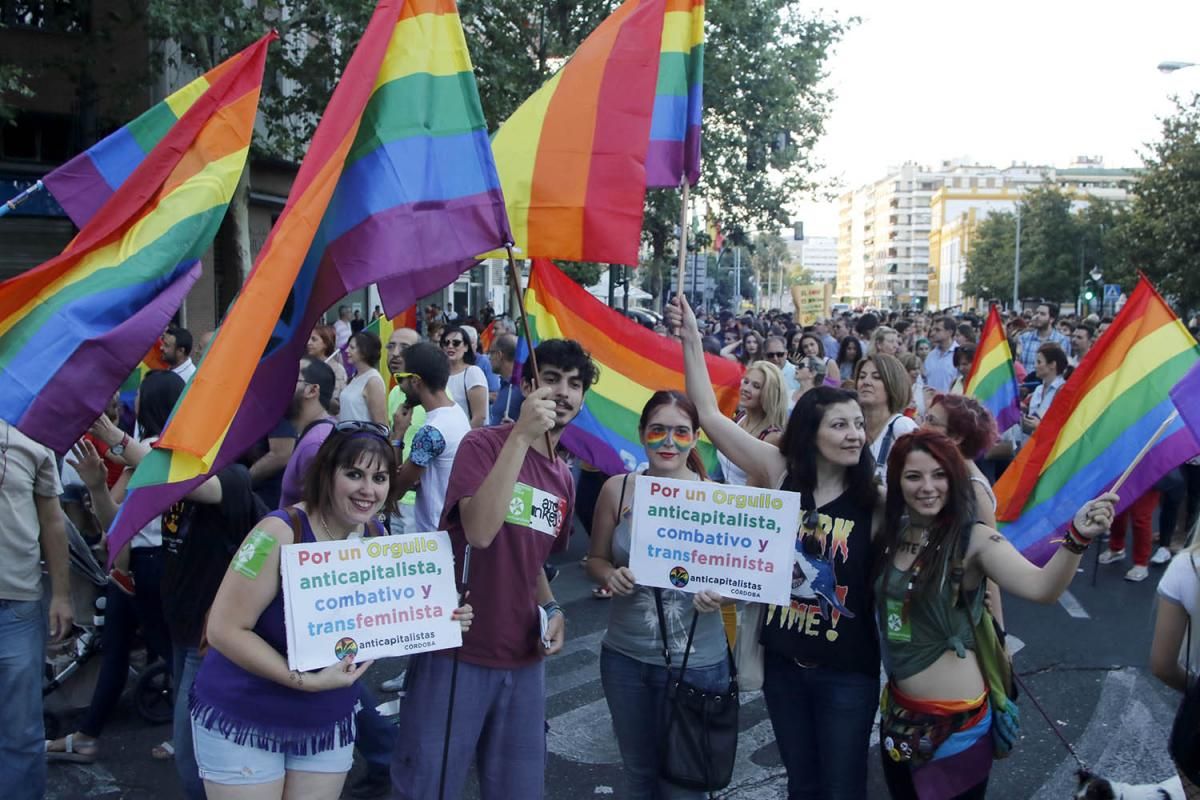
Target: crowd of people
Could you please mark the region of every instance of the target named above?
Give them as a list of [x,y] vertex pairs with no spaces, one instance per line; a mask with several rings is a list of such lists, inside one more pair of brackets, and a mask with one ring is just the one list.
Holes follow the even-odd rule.
[[[547,339],[534,348],[538,375],[516,375],[517,329],[504,317],[488,325],[430,308],[418,329],[399,328],[383,343],[342,306],[336,322],[312,331],[286,413],[257,447],[198,486],[115,554],[103,550],[131,472],[150,450],[209,339],[174,326],[161,337],[166,370],[146,374],[130,409],[114,400],[64,461],[2,421],[0,630],[7,634],[0,676],[10,720],[0,735],[0,785],[8,798],[43,796],[47,761],[93,762],[102,757],[101,734],[122,693],[138,629],[150,657],[171,664],[175,697],[173,732],[151,755],[173,761],[188,798],[339,797],[357,747],[367,767],[352,797],[459,798],[473,763],[483,800],[543,797],[546,751],[545,659],[562,650],[567,619],[552,589],[551,555],[565,550],[575,517],[590,537],[585,571],[611,612],[599,655],[601,679],[631,798],[701,798],[660,777],[667,681],[687,656],[689,684],[716,691],[730,679],[729,646],[743,636],[763,647],[763,693],[793,800],[865,798],[871,729],[879,718],[882,771],[892,798],[983,798],[994,756],[1013,746],[1014,712],[990,692],[979,622],[993,617],[1003,631],[1003,594],[1051,603],[1066,589],[1091,541],[1112,529],[1103,564],[1125,559],[1126,526],[1132,524],[1131,582],[1172,559],[1177,532],[1193,527],[1200,507],[1200,464],[1185,464],[1115,518],[1112,493],[1085,502],[1047,565],[1032,565],[996,530],[994,482],[1044,418],[1064,382],[1112,320],[1065,314],[1048,302],[1005,320],[1022,394],[1022,421],[1004,432],[964,387],[984,320],[970,313],[852,312],[802,325],[790,313],[696,314],[682,297],[666,307],[663,331],[682,343],[687,391],[656,390],[641,411],[642,466],[635,473],[606,477],[557,447],[599,373],[588,353],[574,340]],[[438,530],[450,532],[460,590],[461,649],[416,655],[383,686],[406,690],[395,725],[383,719],[352,655],[315,673],[289,670],[279,570],[281,545]],[[800,497],[791,605],[740,608],[720,593],[649,589],[630,570],[632,486],[639,475],[782,489]],[[47,640],[72,633],[63,511],[111,561],[101,674],[76,732],[43,741],[39,663]],[[1168,685],[1183,690],[1188,675],[1178,656],[1200,586],[1193,548],[1183,548],[1164,577],[1151,667]],[[721,412],[707,372],[705,353],[743,364],[736,416]],[[831,575],[839,618],[805,610],[817,601],[809,575]],[[522,518],[509,512],[518,492],[557,512]],[[719,452],[711,475],[696,446],[703,432]],[[41,558],[49,573],[48,626],[38,577]]]

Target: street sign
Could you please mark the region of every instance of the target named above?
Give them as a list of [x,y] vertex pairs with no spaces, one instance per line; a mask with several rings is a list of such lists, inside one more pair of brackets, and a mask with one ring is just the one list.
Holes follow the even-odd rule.
[[1104,304],[1115,304],[1121,295],[1121,289],[1119,284],[1104,284]]

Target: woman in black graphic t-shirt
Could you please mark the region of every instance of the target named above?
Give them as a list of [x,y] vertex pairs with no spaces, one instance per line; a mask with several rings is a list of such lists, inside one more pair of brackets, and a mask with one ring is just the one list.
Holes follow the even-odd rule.
[[668,323],[680,328],[683,341],[688,395],[699,411],[702,428],[721,452],[748,473],[748,484],[799,492],[803,510],[797,538],[791,603],[786,607],[768,606],[759,637],[765,649],[763,691],[788,780],[788,800],[861,800],[866,797],[868,741],[879,697],[879,651],[874,622],[870,580],[872,532],[881,524],[881,499],[873,478],[873,462],[867,447],[864,416],[854,393],[821,386],[800,397],[778,446],[758,441],[721,414],[709,381],[695,318],[685,299],[678,298],[667,309]]

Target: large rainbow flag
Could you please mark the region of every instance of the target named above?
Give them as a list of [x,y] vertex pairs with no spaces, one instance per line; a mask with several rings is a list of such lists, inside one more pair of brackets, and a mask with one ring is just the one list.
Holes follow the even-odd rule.
[[[685,391],[683,353],[679,342],[644,328],[598,300],[564,274],[550,260],[535,260],[525,295],[525,305],[534,346],[546,338],[568,338],[578,341],[599,366],[599,378],[586,394],[584,408],[563,434],[562,443],[569,451],[610,475],[633,470],[645,459],[637,428],[642,409],[655,391],[662,389]],[[742,368],[734,362],[714,356],[706,356],[709,375],[722,410],[731,415],[737,404]],[[701,440],[701,452],[710,470],[716,466],[715,451],[705,438]],[[528,349],[523,339],[517,359],[524,362]]]
[[[1034,434],[994,487],[998,500],[997,516],[1007,537],[1030,558],[1043,564],[1054,553],[1053,535],[1065,529],[1080,506],[1108,489],[1175,409],[1169,393],[1200,360],[1200,347],[1144,276],[1104,337],[1091,349],[1061,389]],[[1171,469],[1200,453],[1200,442],[1182,419],[1176,419],[1122,487],[1117,512],[1129,506]]]
[[1011,352],[997,308],[993,305],[984,326],[971,369],[965,382],[965,393],[979,400],[993,415],[1001,432],[1020,422],[1019,392]]
[[697,180],[699,164],[704,5],[696,0],[626,0],[580,45],[568,62],[510,116],[494,135],[492,144],[516,244],[524,257],[541,257],[637,265],[646,186],[678,186],[682,179]]
[[0,416],[31,437],[62,453],[87,429],[162,332],[201,272],[200,257],[212,241],[244,167],[252,135],[270,34],[260,40],[202,94],[59,256],[0,285],[0,380],[6,388],[0,395]]
[[259,45],[255,44],[236,54],[178,90],[90,148],[49,173],[43,179],[44,184],[78,227],[82,228],[115,192],[201,96],[219,81],[221,77],[253,55]]
[[284,209],[256,261],[253,270],[151,455],[140,465],[130,484],[132,491],[110,533],[115,551],[149,520],[212,473],[230,463],[271,428],[285,412],[292,393],[298,360],[317,318],[350,291],[387,277],[402,276],[408,304],[450,282],[478,254],[508,240],[509,232],[467,47],[454,0],[381,0],[349,62],[309,146]]

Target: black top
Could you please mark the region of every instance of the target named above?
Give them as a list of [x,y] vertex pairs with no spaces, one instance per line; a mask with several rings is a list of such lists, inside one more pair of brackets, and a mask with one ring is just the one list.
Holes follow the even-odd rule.
[[252,492],[248,470],[241,464],[233,464],[216,473],[222,489],[221,503],[208,505],[184,500],[173,505],[162,516],[162,536],[165,558],[161,587],[163,608],[172,642],[180,646],[196,647],[199,643],[205,619],[232,557],[255,523],[270,511]]
[[856,503],[848,491],[819,509],[819,527],[812,539],[818,553],[814,556],[807,555],[798,537],[793,570],[792,598],[789,608],[768,606],[760,640],[767,650],[802,663],[878,676],[880,655],[873,610],[873,591],[870,580],[872,563],[871,540],[872,509]]

